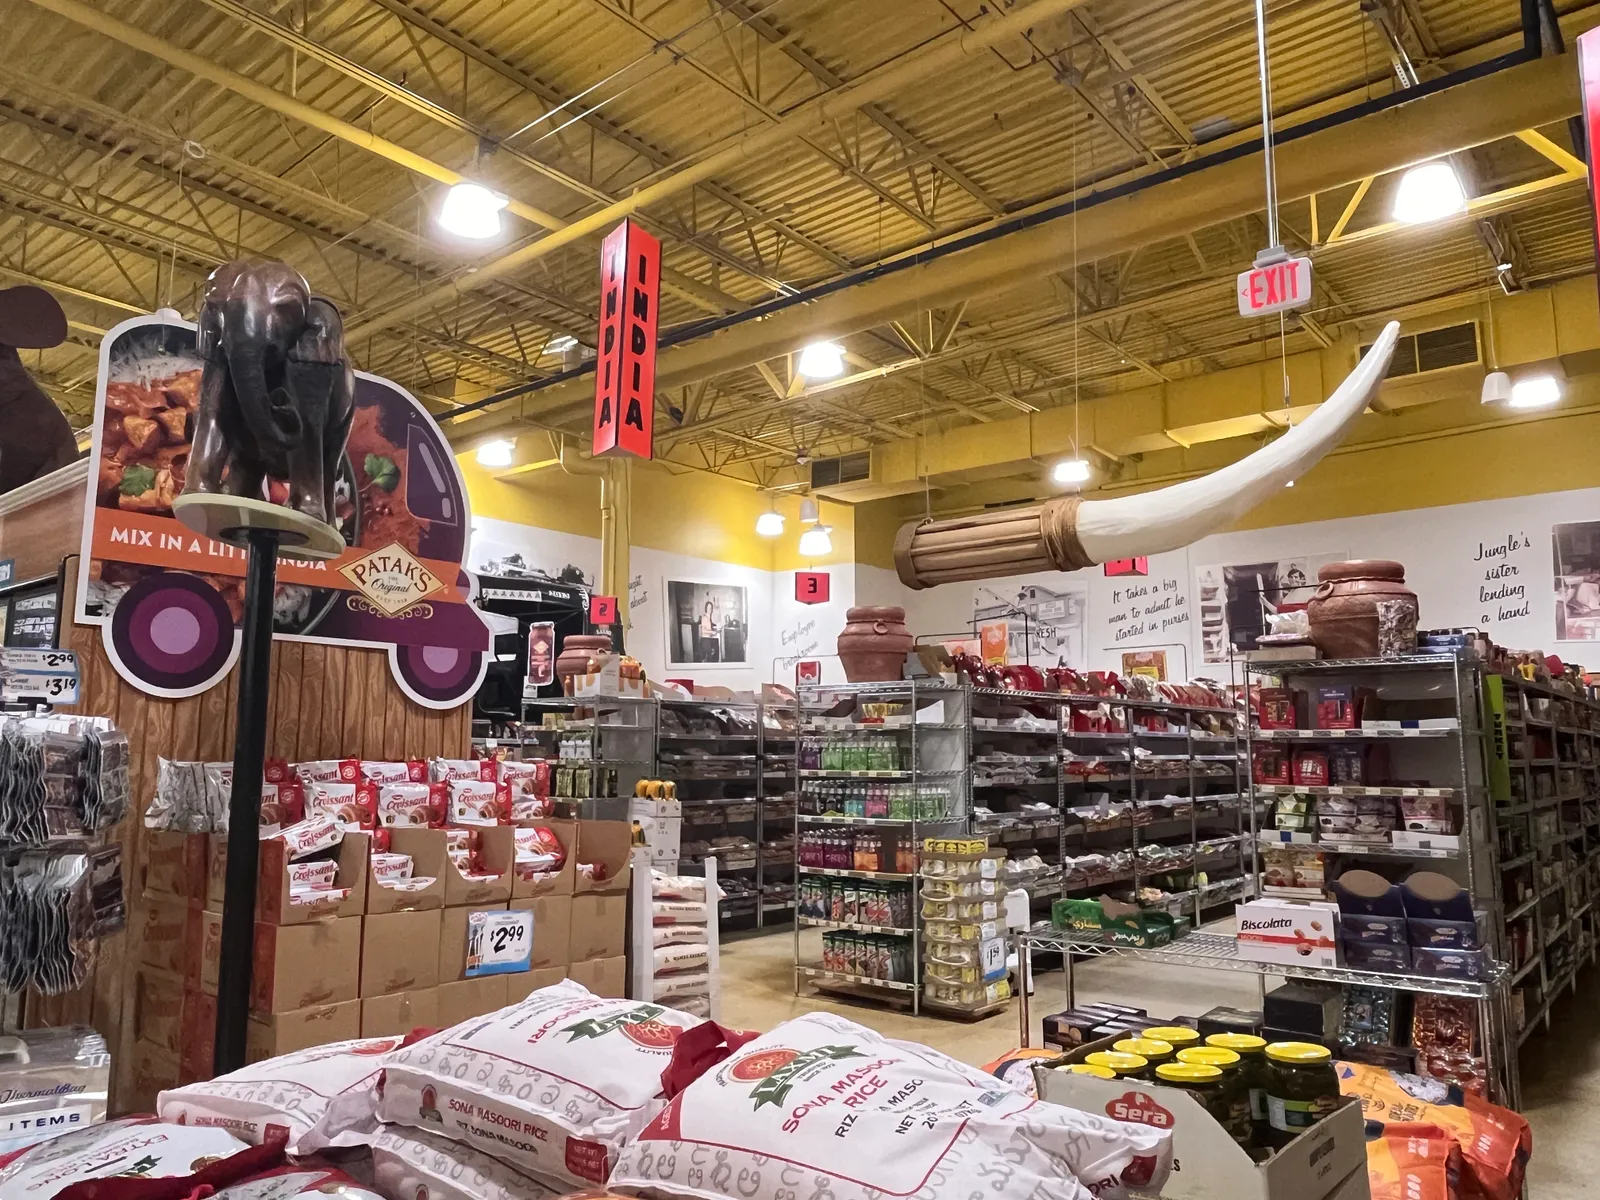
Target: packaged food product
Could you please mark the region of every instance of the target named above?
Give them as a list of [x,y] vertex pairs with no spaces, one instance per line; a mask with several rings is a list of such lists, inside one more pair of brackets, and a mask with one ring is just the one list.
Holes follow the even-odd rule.
[[962,1196],[987,1191],[986,1176],[1003,1163],[1007,1193],[1087,1200],[1092,1194],[1116,1200],[1129,1186],[1158,1193],[1172,1165],[1170,1134],[1031,1099],[976,1068],[965,1066],[918,1045],[892,1041],[834,1014],[812,1013],[780,1025],[697,1077],[623,1149],[608,1182],[613,1190],[649,1189],[707,1200],[773,1200],[793,1194],[795,1179],[804,1179],[809,1188],[843,1197],[877,1193],[906,1196],[924,1190]]
[[1278,1042],[1267,1045],[1265,1052],[1268,1061],[1267,1100],[1268,1119],[1266,1133],[1270,1146],[1284,1147],[1302,1132],[1334,1111],[1338,1104],[1340,1085],[1328,1048],[1315,1043],[1301,1042]]
[[307,796],[308,813],[333,817],[346,832],[359,832],[372,829],[376,826],[377,785],[366,783],[314,782],[309,785]]
[[288,868],[291,891],[314,889],[326,889],[332,887],[338,870],[338,863],[331,860],[292,861]]
[[359,765],[361,777],[370,781],[381,784],[408,783],[428,783],[428,765],[425,761],[387,762],[378,762],[362,760]]
[[298,780],[277,783],[263,782],[260,815],[261,837],[268,837],[304,819],[304,790]]
[[681,945],[706,944],[708,940],[706,926],[696,925],[671,925],[652,928],[652,946],[656,948]]
[[653,973],[659,978],[664,973],[677,973],[695,970],[705,971],[708,961],[708,946],[704,944],[679,944],[654,948],[653,953]]
[[393,1052],[387,1060],[378,1117],[386,1123],[414,1126],[467,1144],[557,1187],[604,1182],[619,1150],[660,1110],[661,1074],[682,1031],[701,1024],[697,1018],[660,1004],[599,998],[572,980],[530,993],[521,1003],[461,1024]]
[[436,758],[429,763],[430,779],[435,782],[475,781],[493,783],[497,781],[497,764],[492,760],[473,759],[463,760]]
[[555,1195],[553,1190],[499,1161],[464,1144],[401,1125],[381,1126],[372,1141],[373,1181],[383,1195],[408,1200],[425,1197],[429,1200],[548,1200]]
[[508,815],[509,805],[502,805],[503,787],[491,781],[452,779],[449,783],[451,801],[450,821],[462,824],[493,825],[501,823],[503,817]]
[[339,760],[321,760],[302,762],[294,765],[293,772],[310,791],[310,786],[317,783],[340,782],[354,785],[361,780],[360,763],[354,758]]
[[1405,1126],[1390,1119],[1403,1114],[1409,1122],[1436,1126],[1447,1131],[1459,1144],[1463,1158],[1460,1194],[1496,1200],[1511,1200],[1520,1195],[1532,1143],[1530,1127],[1524,1116],[1474,1095],[1454,1090],[1446,1082],[1347,1060],[1337,1064],[1341,1094],[1358,1097],[1370,1130],[1380,1126],[1382,1134]]
[[708,906],[702,902],[674,901],[665,901],[658,899],[652,902],[652,923],[656,927],[681,924],[704,925],[708,922]]
[[653,872],[652,877],[652,896],[657,901],[688,901],[704,904],[706,897],[706,880],[700,876],[677,876]]
[[376,802],[376,823],[383,827],[419,827],[442,826],[449,806],[448,789],[446,785],[421,782],[379,783]]
[[365,1144],[376,1127],[377,1089],[384,1056],[401,1044],[399,1038],[376,1038],[333,1043],[254,1063],[226,1075],[160,1092],[155,1109],[161,1120],[197,1127],[217,1126],[253,1143],[274,1140],[274,1131],[282,1131],[290,1154],[308,1154],[324,1148]]
[[519,878],[528,881],[559,872],[565,861],[566,851],[556,834],[545,825],[514,829],[513,837],[515,849],[514,868]]
[[1023,1047],[1011,1051],[983,1066],[983,1070],[1031,1097],[1037,1098],[1037,1089],[1034,1072],[1035,1066],[1055,1064],[1064,1055],[1061,1050],[1048,1047]]
[[414,861],[411,856],[392,852],[375,852],[371,854],[372,878],[379,883],[390,883],[411,879],[414,867]]
[[257,1175],[214,1193],[211,1200],[296,1200],[303,1197],[321,1200],[335,1195],[342,1200],[386,1200],[379,1192],[365,1187],[349,1175],[332,1167],[315,1163],[282,1166]]
[[257,1170],[268,1169],[282,1161],[282,1146],[253,1150],[244,1141],[222,1128],[197,1128],[165,1123],[153,1117],[136,1117],[83,1128],[28,1147],[0,1161],[0,1194],[11,1200],[51,1200],[77,1184],[95,1181],[103,1184],[108,1176],[128,1173],[130,1164],[139,1163],[141,1179],[188,1177],[209,1169],[208,1180],[226,1183]]
[[1252,1130],[1250,1144],[1257,1146],[1268,1145],[1266,1130],[1268,1121],[1266,1096],[1269,1070],[1265,1052],[1266,1040],[1254,1034],[1224,1032],[1208,1035],[1205,1040],[1206,1046],[1230,1051],[1240,1056],[1239,1079],[1248,1101]]
[[273,836],[285,842],[289,849],[289,857],[291,861],[297,860],[339,844],[343,837],[343,831],[336,820],[327,816],[317,815],[283,829]]
[[688,1001],[693,998],[709,996],[710,984],[709,972],[703,970],[696,972],[677,973],[657,976],[652,980],[652,990],[656,999],[676,1004]]

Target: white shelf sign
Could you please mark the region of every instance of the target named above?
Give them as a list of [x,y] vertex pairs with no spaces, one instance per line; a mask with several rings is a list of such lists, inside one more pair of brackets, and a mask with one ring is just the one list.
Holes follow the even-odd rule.
[[77,704],[79,688],[79,672],[75,653],[68,649],[0,647],[0,700],[11,702],[43,700],[55,705]]

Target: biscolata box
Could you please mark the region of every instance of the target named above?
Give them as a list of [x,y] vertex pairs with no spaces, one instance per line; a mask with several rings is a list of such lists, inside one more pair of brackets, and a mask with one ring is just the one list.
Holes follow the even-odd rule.
[[1332,967],[1338,965],[1337,931],[1339,926],[1339,911],[1336,905],[1324,902],[1302,902],[1277,899],[1261,899],[1236,904],[1237,957],[1252,961],[1302,966]]

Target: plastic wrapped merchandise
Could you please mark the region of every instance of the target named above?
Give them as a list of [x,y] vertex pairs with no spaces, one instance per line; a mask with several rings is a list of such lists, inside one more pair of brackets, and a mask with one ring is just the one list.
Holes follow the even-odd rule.
[[385,1081],[377,1115],[384,1123],[407,1125],[466,1143],[562,1190],[604,1181],[619,1150],[662,1108],[660,1077],[682,1032],[702,1023],[697,1017],[659,1004],[597,997],[575,981],[565,980],[497,1012],[476,1018],[397,1050],[384,1061]]
[[993,1076],[913,1043],[894,1042],[834,1014],[813,1013],[782,1024],[690,1082],[624,1149],[608,1181],[613,1190],[643,1189],[710,1200],[782,1200],[802,1189],[849,1200],[876,1194],[1051,1196],[1063,1200],[1121,1197],[1127,1188],[1159,1193],[1171,1167],[1171,1134],[1035,1100]]
[[87,1026],[33,1029],[17,1036],[0,1037],[0,1157],[53,1137],[101,1123],[106,1118],[110,1060],[103,1038]]
[[206,1195],[203,1185],[221,1186],[280,1165],[283,1154],[281,1145],[253,1148],[221,1128],[195,1128],[162,1123],[152,1117],[140,1117],[107,1123],[57,1137],[24,1149],[9,1158],[0,1155],[0,1195],[7,1200],[46,1200],[84,1190],[80,1185],[94,1185],[96,1195],[113,1200],[117,1178],[131,1175],[130,1183],[204,1175],[177,1194]]
[[155,1107],[159,1119],[197,1127],[214,1126],[225,1128],[254,1144],[273,1139],[275,1132],[287,1138],[286,1152],[303,1156],[325,1148],[365,1145],[376,1128],[377,1093],[384,1055],[400,1045],[400,1038],[377,1038],[333,1043],[250,1064],[230,1074],[160,1092]]
[[260,1174],[213,1193],[211,1200],[316,1200],[338,1197],[342,1200],[386,1200],[379,1192],[362,1186],[359,1182],[340,1170],[328,1166],[308,1163],[283,1166]]
[[386,1196],[409,1200],[414,1197],[425,1197],[429,1200],[550,1200],[556,1192],[501,1162],[464,1144],[402,1126],[382,1126],[371,1142],[375,1186]]

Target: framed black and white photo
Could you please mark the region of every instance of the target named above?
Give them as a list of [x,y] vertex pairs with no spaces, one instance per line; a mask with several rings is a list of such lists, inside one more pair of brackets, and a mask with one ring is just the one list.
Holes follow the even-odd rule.
[[670,579],[665,582],[666,602],[667,667],[746,666],[750,663],[748,594],[744,584]]

